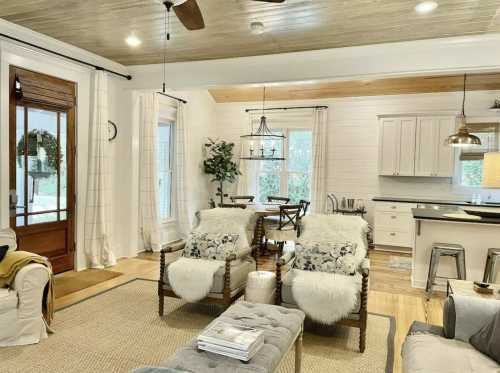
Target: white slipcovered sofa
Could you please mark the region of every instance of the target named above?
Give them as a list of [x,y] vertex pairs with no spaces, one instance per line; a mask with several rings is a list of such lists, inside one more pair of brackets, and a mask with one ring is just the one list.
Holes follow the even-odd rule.
[[[42,313],[42,303],[44,291],[51,275],[48,268],[39,264],[29,264],[20,270],[17,274],[13,283],[10,288],[0,288],[0,347],[32,344],[37,343],[42,339],[47,338],[47,328]],[[14,232],[9,229],[0,231],[0,245],[8,245],[10,250],[16,250],[16,241]]]

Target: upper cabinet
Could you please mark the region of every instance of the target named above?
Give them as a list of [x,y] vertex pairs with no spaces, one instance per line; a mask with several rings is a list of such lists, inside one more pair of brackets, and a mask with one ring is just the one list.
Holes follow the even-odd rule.
[[379,175],[388,176],[413,176],[436,177],[452,177],[454,169],[454,149],[443,144],[445,139],[455,132],[455,117],[447,116],[423,116],[421,117],[389,117],[380,119]]
[[416,123],[416,117],[402,117],[400,118],[382,118],[380,122],[379,163],[379,174],[387,176],[412,176],[414,172],[415,143]]

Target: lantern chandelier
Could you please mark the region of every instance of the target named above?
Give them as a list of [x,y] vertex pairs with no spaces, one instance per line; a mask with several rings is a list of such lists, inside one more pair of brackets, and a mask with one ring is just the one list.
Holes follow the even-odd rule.
[[263,90],[262,114],[260,118],[260,125],[254,133],[253,120],[251,120],[251,134],[243,135],[241,137],[243,144],[242,155],[239,159],[248,160],[285,160],[283,153],[284,149],[283,143],[286,137],[282,134],[276,133],[271,131],[267,124],[267,119],[265,115],[265,110],[266,88],[264,85]]

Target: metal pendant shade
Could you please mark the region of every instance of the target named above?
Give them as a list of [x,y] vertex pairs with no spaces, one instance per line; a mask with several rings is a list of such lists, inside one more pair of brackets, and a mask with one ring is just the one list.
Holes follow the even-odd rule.
[[476,136],[470,133],[466,125],[465,107],[466,89],[466,74],[464,74],[463,94],[462,109],[460,119],[460,123],[459,127],[458,132],[448,137],[445,141],[445,145],[456,147],[462,147],[477,146],[481,145],[481,140]]
[[[249,160],[286,160],[282,154],[283,152],[283,142],[286,137],[283,135],[272,132],[267,123],[267,119],[265,115],[265,86],[263,92],[263,98],[262,115],[260,118],[260,122],[259,126],[255,132],[253,130],[253,126],[250,134],[240,136],[243,141],[248,143],[247,148],[244,145],[240,159]],[[260,149],[254,149],[254,140],[260,143]],[[282,142],[278,146],[278,150],[276,147],[276,142]]]

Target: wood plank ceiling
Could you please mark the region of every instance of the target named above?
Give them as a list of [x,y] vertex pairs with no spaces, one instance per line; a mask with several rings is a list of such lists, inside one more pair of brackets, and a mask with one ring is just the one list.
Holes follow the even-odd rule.
[[[270,85],[266,87],[266,101],[299,100],[383,95],[411,94],[424,93],[461,91],[463,87],[463,75],[450,75],[448,76],[431,76],[398,78],[358,81],[330,82],[324,83],[281,85]],[[228,87],[211,89],[210,92],[217,103],[262,101],[263,87]],[[480,90],[500,90],[500,74],[495,72],[490,74],[476,74],[467,76],[467,91]]]
[[[205,30],[187,31],[172,14],[172,39],[168,45],[167,62],[186,61],[258,55],[411,40],[487,33],[500,31],[500,0],[438,0],[439,6],[432,14],[420,15],[413,10],[417,0],[287,0],[282,4],[269,4],[248,0],[198,0],[206,25]],[[127,65],[158,63],[162,61],[163,5],[157,0],[83,0],[0,0],[0,17],[26,27]],[[249,25],[253,21],[264,22],[266,33],[256,36],[250,32]],[[132,33],[142,40],[142,45],[134,49],[127,46],[124,39]]]

